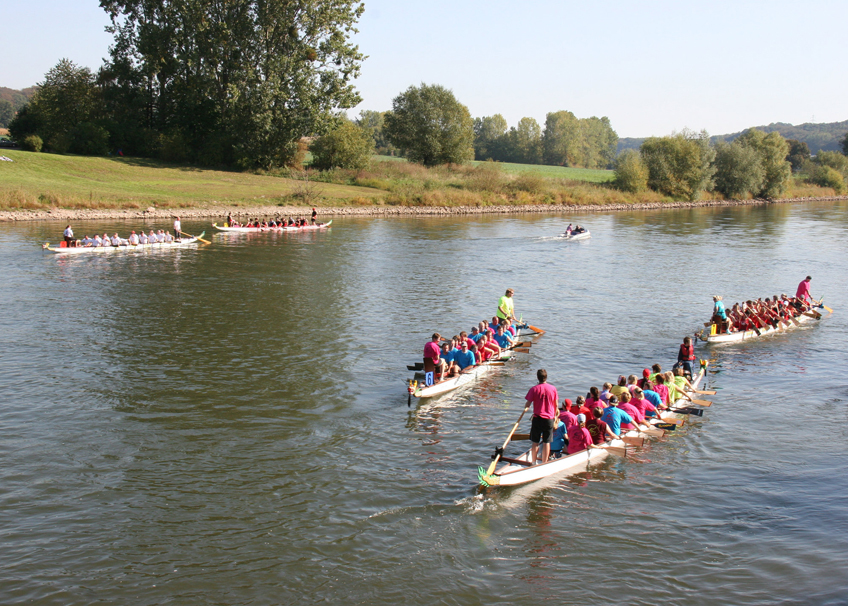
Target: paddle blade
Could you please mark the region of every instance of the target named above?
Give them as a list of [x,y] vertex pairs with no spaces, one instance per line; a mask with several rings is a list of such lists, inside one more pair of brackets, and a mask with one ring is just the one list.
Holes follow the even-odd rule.
[[833,311],[830,307],[823,305],[822,306],[823,308],[830,313],[833,313]]
[[614,447],[610,446],[605,448],[609,453],[617,455],[617,456],[626,457],[627,451],[626,447]]
[[677,425],[672,423],[664,422],[654,424],[654,427],[660,429],[667,431],[673,431],[677,429]]
[[711,406],[712,402],[711,401],[695,399],[691,399],[692,403],[701,406],[707,407]]
[[528,433],[515,433],[517,434],[513,434],[512,441],[520,441],[529,440],[530,438],[530,434]]
[[684,414],[696,416],[703,416],[704,410],[690,407],[683,408],[677,409],[673,412],[680,414]]
[[[658,427],[663,424],[683,425],[685,420],[679,419],[667,419],[663,418],[661,422],[655,423],[653,425]],[[675,410],[671,412],[676,412]]]
[[531,349],[527,348],[515,348],[511,351],[514,351],[520,353],[529,353]]
[[545,333],[545,331],[539,328],[528,324],[527,326],[532,330],[537,333],[541,334]]
[[634,437],[628,436],[622,436],[622,441],[629,446],[640,447],[644,445],[644,438],[638,437],[632,436]]
[[712,390],[696,390],[696,392],[694,393],[705,395],[716,395],[718,391]]

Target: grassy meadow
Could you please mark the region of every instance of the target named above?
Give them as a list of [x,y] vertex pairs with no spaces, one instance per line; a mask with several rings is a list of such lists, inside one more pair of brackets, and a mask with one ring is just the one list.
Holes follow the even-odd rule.
[[[483,162],[428,168],[401,159],[377,156],[367,169],[358,171],[337,169],[324,172],[288,169],[263,172],[242,172],[173,165],[150,159],[62,155],[3,149],[0,153],[14,162],[0,162],[0,210],[89,209],[199,208],[225,205],[234,207],[318,205],[328,207],[384,205],[401,206],[469,207],[552,204],[598,206],[620,204],[662,203],[673,201],[653,191],[632,194],[619,191],[611,187],[612,171],[545,166]],[[786,197],[834,195],[831,190],[794,182]],[[704,194],[708,200],[718,194]]]

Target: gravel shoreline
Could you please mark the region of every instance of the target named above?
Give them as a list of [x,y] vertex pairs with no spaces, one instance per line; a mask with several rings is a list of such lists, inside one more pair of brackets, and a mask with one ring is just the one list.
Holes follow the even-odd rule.
[[[432,216],[496,214],[561,213],[648,210],[780,204],[817,201],[831,201],[848,200],[848,196],[792,198],[772,200],[757,199],[737,201],[733,200],[685,201],[665,203],[590,205],[506,205],[475,207],[460,206],[452,207],[376,206],[338,207],[319,207],[320,217],[351,216]],[[229,214],[238,218],[258,218],[284,216],[307,216],[311,210],[307,207],[261,206],[246,207],[221,205],[200,208],[160,209],[151,206],[145,210],[135,209],[64,209],[0,211],[0,222],[35,221],[71,221],[113,219],[154,219],[169,218],[179,215],[182,219],[215,218],[223,219]]]

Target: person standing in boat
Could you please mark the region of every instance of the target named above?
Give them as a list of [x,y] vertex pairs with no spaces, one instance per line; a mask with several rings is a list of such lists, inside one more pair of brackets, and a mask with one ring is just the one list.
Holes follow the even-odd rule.
[[727,319],[726,309],[721,296],[716,295],[713,297],[714,305],[713,314],[711,320],[712,323],[716,324],[716,332],[721,334],[724,330]]
[[66,247],[71,247],[75,246],[74,234],[70,224],[66,226],[66,227],[63,233],[63,238],[66,244]]
[[177,242],[181,241],[181,221],[179,216],[176,216],[174,223],[174,237]]
[[812,302],[812,298],[810,294],[810,283],[812,278],[808,275],[803,281],[801,281],[797,289],[795,297],[803,302],[808,303]]
[[683,342],[679,349],[676,368],[682,368],[685,373],[692,377],[692,364],[695,360],[694,346],[691,338],[687,336],[683,340]]
[[[534,464],[538,461],[539,444],[542,443],[542,450],[541,463],[547,463],[550,455],[550,450],[557,413],[558,395],[555,387],[547,383],[547,373],[545,369],[538,369],[537,375],[538,384],[531,388],[525,397],[527,403],[525,410],[529,409],[532,403],[533,409],[530,436],[532,445],[531,450],[531,459]],[[512,291],[508,290],[507,295]]]
[[504,319],[511,323],[515,320],[514,311],[514,305],[513,298],[514,291],[512,288],[508,288],[505,293],[505,295],[500,298],[496,316],[500,319]]
[[312,210],[311,219],[311,223],[314,225],[316,222],[317,212],[315,208],[313,206]]

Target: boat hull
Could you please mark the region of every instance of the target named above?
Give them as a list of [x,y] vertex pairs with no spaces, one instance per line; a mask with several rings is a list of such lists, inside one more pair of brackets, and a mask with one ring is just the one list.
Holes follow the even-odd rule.
[[[710,344],[740,342],[764,337],[788,331],[798,327],[793,323],[790,322],[786,328],[779,328],[770,327],[759,329],[760,334],[752,330],[741,331],[730,333],[703,335],[700,338]],[[815,318],[803,314],[795,318],[801,325],[811,323]]]
[[[460,374],[457,376],[440,382],[430,386],[416,389],[412,395],[419,398],[432,398],[457,389],[475,382],[490,372],[497,367],[491,364],[483,364],[475,367],[469,372]],[[510,359],[513,353],[509,352],[505,352],[497,361],[504,361]]]
[[591,238],[591,232],[587,231],[574,235],[574,234],[566,236],[567,235],[562,235],[558,236],[561,240],[572,241],[585,240]]
[[219,226],[213,222],[213,227],[218,230],[223,232],[240,233],[271,233],[292,232],[313,231],[329,228],[333,221],[332,220],[326,223],[318,225],[308,225],[300,227],[268,227],[264,228],[248,227],[231,227]]
[[202,232],[199,236],[185,239],[179,242],[114,246],[102,247],[68,247],[68,248],[48,246],[44,246],[43,249],[55,254],[66,255],[93,254],[102,254],[119,252],[167,250],[186,247],[197,244],[199,238],[202,238],[205,232]]

